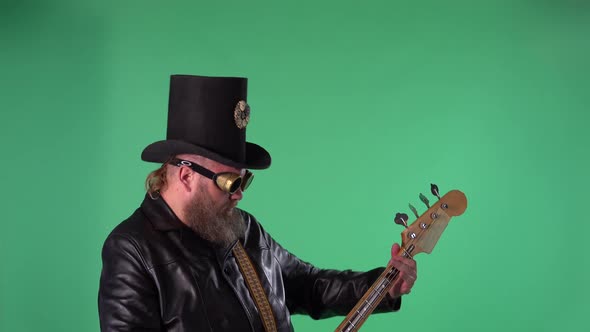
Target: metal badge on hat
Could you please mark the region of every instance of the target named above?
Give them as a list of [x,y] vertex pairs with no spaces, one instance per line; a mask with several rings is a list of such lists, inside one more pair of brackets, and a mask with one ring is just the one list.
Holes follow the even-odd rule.
[[235,122],[238,128],[240,129],[244,129],[247,125],[249,121],[250,115],[250,108],[248,104],[244,101],[240,100],[237,104],[234,111],[234,116]]

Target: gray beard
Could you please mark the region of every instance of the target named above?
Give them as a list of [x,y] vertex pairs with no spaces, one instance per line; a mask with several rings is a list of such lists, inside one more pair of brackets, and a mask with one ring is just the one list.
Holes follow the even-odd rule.
[[229,245],[239,238],[244,237],[246,226],[241,214],[237,209],[230,206],[229,204],[220,209],[216,208],[213,201],[203,188],[201,188],[199,197],[194,199],[185,209],[185,215],[190,228],[197,234],[211,243],[225,247]]

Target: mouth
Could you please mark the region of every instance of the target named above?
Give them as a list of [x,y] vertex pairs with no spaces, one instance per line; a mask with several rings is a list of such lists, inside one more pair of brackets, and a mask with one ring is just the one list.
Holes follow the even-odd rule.
[[229,205],[225,208],[225,214],[230,215],[234,212],[237,205],[238,204],[234,202],[234,203],[227,204]]

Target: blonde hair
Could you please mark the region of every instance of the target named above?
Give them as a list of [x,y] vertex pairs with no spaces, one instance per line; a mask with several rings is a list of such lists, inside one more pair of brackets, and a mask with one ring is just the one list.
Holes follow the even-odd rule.
[[[148,174],[145,183],[145,187],[147,192],[150,196],[154,197],[167,187],[168,183],[169,168],[173,166],[168,163],[175,158],[192,160],[192,161],[201,165],[205,167],[210,167],[212,160],[198,155],[182,154],[176,156],[172,156],[157,169]],[[203,179],[199,178],[199,182]]]
[[153,193],[158,193],[164,189],[167,185],[167,169],[168,171],[167,163],[164,163],[157,169],[153,171],[148,174],[145,182],[145,186],[147,193],[154,197]]

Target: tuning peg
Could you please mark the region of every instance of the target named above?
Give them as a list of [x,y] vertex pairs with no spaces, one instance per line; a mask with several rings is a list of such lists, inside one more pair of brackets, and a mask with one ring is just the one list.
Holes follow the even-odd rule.
[[428,207],[426,208],[430,208],[429,201],[426,196],[424,196],[421,192],[419,196],[419,197],[422,202]]
[[411,204],[409,204],[409,207],[412,212],[413,212],[416,217],[416,218],[420,218],[419,217],[418,213],[415,207]]
[[404,213],[396,213],[396,215],[394,219],[394,221],[396,224],[404,226],[405,228],[409,227],[407,225],[408,215]]
[[433,195],[434,195],[440,200],[439,190],[437,185],[435,184],[431,184],[431,191]]

